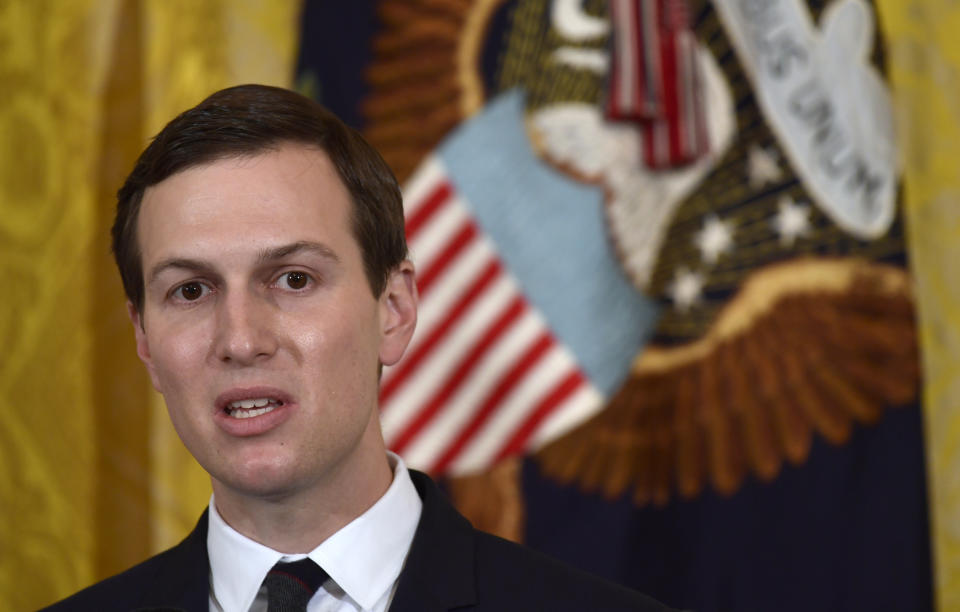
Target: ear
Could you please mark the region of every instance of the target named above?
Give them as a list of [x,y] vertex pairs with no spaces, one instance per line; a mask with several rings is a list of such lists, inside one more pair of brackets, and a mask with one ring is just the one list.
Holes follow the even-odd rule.
[[416,325],[417,315],[418,296],[415,280],[414,266],[409,260],[405,260],[389,275],[384,290],[379,298],[381,331],[380,362],[384,365],[392,365],[399,361],[411,339]]
[[152,360],[141,313],[137,309],[130,301],[127,301],[127,308],[128,314],[134,329],[138,356],[144,364],[149,374],[154,387],[158,392],[162,393]]

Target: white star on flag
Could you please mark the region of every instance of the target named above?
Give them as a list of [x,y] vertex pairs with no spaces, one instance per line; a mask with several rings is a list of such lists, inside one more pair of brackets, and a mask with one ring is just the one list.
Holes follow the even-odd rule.
[[673,301],[675,308],[683,312],[687,311],[695,304],[700,301],[701,294],[705,280],[703,274],[699,272],[694,272],[685,267],[681,267],[676,270],[675,275],[673,280],[667,288],[667,292]]
[[809,206],[798,204],[789,196],[784,196],[778,201],[779,213],[770,222],[778,234],[782,245],[788,247],[793,245],[798,237],[809,235],[811,229],[809,216],[811,211]]
[[776,181],[781,177],[782,173],[778,165],[775,154],[757,145],[753,145],[749,152],[747,172],[750,186],[755,189],[761,188],[768,183]]
[[728,221],[722,221],[715,215],[710,214],[706,218],[702,230],[696,234],[694,241],[701,252],[702,259],[709,264],[714,264],[722,253],[731,251],[733,247],[733,225]]

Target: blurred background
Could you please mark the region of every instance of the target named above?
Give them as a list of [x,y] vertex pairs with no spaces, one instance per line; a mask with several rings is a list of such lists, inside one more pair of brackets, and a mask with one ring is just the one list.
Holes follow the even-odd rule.
[[949,0],[370,0],[352,2],[224,0],[0,0],[0,365],[0,608],[35,610],[176,543],[191,529],[210,495],[208,478],[181,446],[138,361],[108,240],[116,191],[147,142],[168,120],[220,88],[249,81],[290,87],[323,102],[375,144],[403,183],[408,235],[423,302],[417,334],[404,360],[383,374],[381,401],[385,437],[412,466],[431,472],[474,524],[650,594],[675,607],[699,610],[960,610],[960,279],[951,263],[960,259],[960,6]]

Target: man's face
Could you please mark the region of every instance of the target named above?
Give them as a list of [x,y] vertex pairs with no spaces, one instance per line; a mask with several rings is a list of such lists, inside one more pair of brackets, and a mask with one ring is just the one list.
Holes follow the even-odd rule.
[[137,226],[146,289],[142,317],[130,306],[139,352],[158,391],[163,394],[173,423],[185,445],[214,479],[214,485],[241,494],[270,497],[290,494],[334,480],[363,478],[363,471],[385,462],[377,412],[378,364],[398,361],[414,329],[416,298],[411,266],[405,262],[390,278],[381,297],[373,296],[364,272],[361,252],[350,228],[350,197],[325,153],[300,145],[291,144],[250,157],[224,159],[178,173],[146,190]]

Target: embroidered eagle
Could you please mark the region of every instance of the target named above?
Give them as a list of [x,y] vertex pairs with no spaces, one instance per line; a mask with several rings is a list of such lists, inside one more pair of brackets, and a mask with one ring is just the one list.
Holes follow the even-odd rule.
[[[642,129],[604,115],[611,29],[607,2],[554,0],[403,0],[378,4],[384,28],[375,43],[375,61],[368,76],[372,91],[365,103],[369,137],[402,179],[455,127],[499,91],[520,85],[527,92],[527,135],[541,158],[570,177],[604,188],[608,231],[624,272],[640,291],[659,300],[662,312],[651,341],[637,354],[622,385],[596,414],[533,452],[541,470],[552,478],[615,498],[628,493],[640,505],[696,496],[707,487],[732,495],[750,475],[766,482],[776,477],[784,465],[805,463],[815,434],[835,445],[847,442],[855,425],[875,424],[888,408],[910,404],[917,397],[919,365],[910,277],[906,269],[902,216],[896,203],[897,177],[890,167],[892,144],[889,107],[882,79],[883,44],[873,33],[872,5],[862,0],[795,0],[795,13],[760,16],[784,21],[782,38],[757,42],[748,23],[724,0],[686,2],[682,13],[697,42],[695,51],[710,143],[705,155],[669,169],[644,164]],[[478,525],[516,538],[519,513],[516,466],[508,462],[487,472],[452,480],[451,489],[459,505]],[[853,87],[861,98],[785,91],[780,108],[762,74],[772,60],[812,63],[811,73],[841,92]],[[808,156],[819,154],[841,164],[865,142],[881,156],[841,170],[837,181],[818,175]],[[839,53],[845,60],[817,72],[817,53]],[[666,13],[675,0],[649,0]],[[503,504],[515,509],[512,520],[504,519]],[[762,54],[776,44],[777,56]]]

